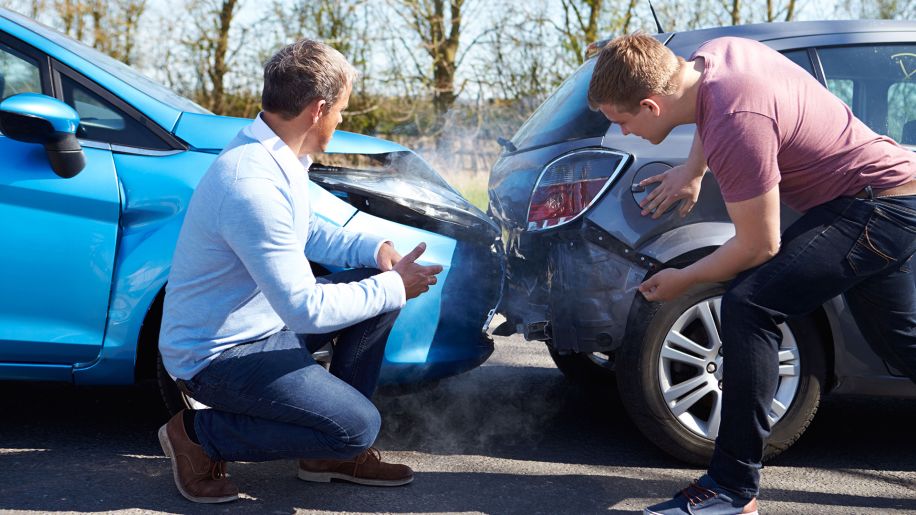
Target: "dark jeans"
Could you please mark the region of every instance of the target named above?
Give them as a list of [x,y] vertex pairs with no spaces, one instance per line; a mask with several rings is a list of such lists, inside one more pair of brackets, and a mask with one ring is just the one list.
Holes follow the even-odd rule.
[[911,258],[916,248],[916,196],[872,199],[839,198],[811,209],[784,232],[780,251],[773,259],[736,277],[723,297],[722,306],[723,354],[725,358],[721,425],[709,473],[721,485],[746,497],[757,496],[759,489],[759,473],[765,441],[771,430],[767,415],[777,387],[778,356],[781,334],[777,326],[789,317],[808,314],[833,297],[843,294],[862,334],[880,356],[916,381],[916,293]]
[[[224,352],[191,380],[182,382],[193,398],[213,408],[196,412],[194,426],[204,451],[213,459],[231,461],[262,461],[293,458],[318,459],[348,459],[358,455],[374,443],[380,428],[380,415],[370,400],[376,385],[388,335],[399,312],[395,311],[377,316],[331,334],[298,335],[286,329],[265,339],[235,346]],[[323,282],[354,282],[378,273],[376,269],[354,269],[320,278]],[[311,354],[334,337],[338,338],[333,351],[330,373],[313,359]]]

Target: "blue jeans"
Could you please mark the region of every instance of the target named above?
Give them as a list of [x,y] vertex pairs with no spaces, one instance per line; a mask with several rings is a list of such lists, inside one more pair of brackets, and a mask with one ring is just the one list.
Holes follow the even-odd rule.
[[[206,453],[214,460],[237,461],[263,461],[294,458],[313,459],[349,459],[361,453],[374,443],[380,428],[380,415],[370,400],[376,385],[388,335],[399,311],[379,315],[332,334],[299,335],[286,329],[265,339],[238,345],[225,351],[192,379],[180,385],[197,400],[213,408],[195,412],[194,428]],[[354,282],[378,273],[376,269],[354,269],[320,278],[323,282]],[[311,353],[337,336],[329,372],[314,360]]]
[[916,381],[916,290],[911,267],[916,246],[916,196],[867,199],[841,197],[811,209],[784,232],[780,251],[772,260],[741,274],[732,281],[722,300],[723,355],[726,359],[723,374],[721,425],[709,473],[721,485],[746,497],[755,497],[759,490],[759,476],[765,440],[771,431],[767,414],[776,391],[781,334],[777,326],[790,317],[809,314],[834,296],[843,295],[864,337],[881,357]]

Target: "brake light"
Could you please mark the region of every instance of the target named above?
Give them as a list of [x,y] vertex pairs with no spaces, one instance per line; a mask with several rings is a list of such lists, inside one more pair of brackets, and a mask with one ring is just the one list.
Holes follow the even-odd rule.
[[529,231],[541,230],[555,227],[571,222],[583,214],[602,194],[625,166],[628,156],[622,153],[601,149],[587,149],[573,152],[557,159],[547,165],[539,178],[533,191],[527,217]]

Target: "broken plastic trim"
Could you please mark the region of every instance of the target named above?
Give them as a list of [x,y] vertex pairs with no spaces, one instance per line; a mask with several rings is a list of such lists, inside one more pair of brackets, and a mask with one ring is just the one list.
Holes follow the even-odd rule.
[[[350,203],[361,210],[406,224],[464,239],[479,239],[492,240],[498,236],[498,227],[487,215],[471,204],[448,184],[435,170],[412,151],[370,155],[352,154],[323,154],[316,157],[309,171],[310,179],[332,192],[347,194]],[[439,221],[441,225],[431,224],[431,220]]]

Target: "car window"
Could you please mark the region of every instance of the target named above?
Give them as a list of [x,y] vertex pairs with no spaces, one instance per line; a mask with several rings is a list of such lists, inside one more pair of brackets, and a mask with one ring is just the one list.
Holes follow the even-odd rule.
[[916,145],[916,44],[876,44],[854,46],[819,48],[818,52],[828,88],[851,108],[854,114],[877,133],[886,135],[903,144]]
[[848,79],[827,79],[827,86],[830,91],[841,100],[849,106],[852,107],[854,82]]
[[599,112],[593,112],[588,107],[586,99],[588,87],[596,59],[592,58],[584,64],[560,86],[558,90],[547,99],[521,127],[512,138],[512,142],[518,149],[522,149],[569,140],[604,136],[611,123]]
[[[888,134],[901,143],[909,145],[916,145],[916,82],[899,82],[891,85],[889,89],[887,98],[888,106]],[[896,137],[897,133],[901,136]]]
[[791,50],[782,52],[784,56],[788,58],[796,64],[806,70],[809,74],[814,75],[813,67],[807,49],[799,49],[797,50]]
[[110,102],[68,76],[60,74],[63,100],[77,111],[80,117],[80,125],[77,131],[78,137],[112,144],[149,149],[167,150],[171,148],[151,131],[136,120]]
[[0,98],[5,98],[19,93],[28,92],[42,93],[39,67],[37,62],[33,59],[20,53],[5,45],[0,44]]

